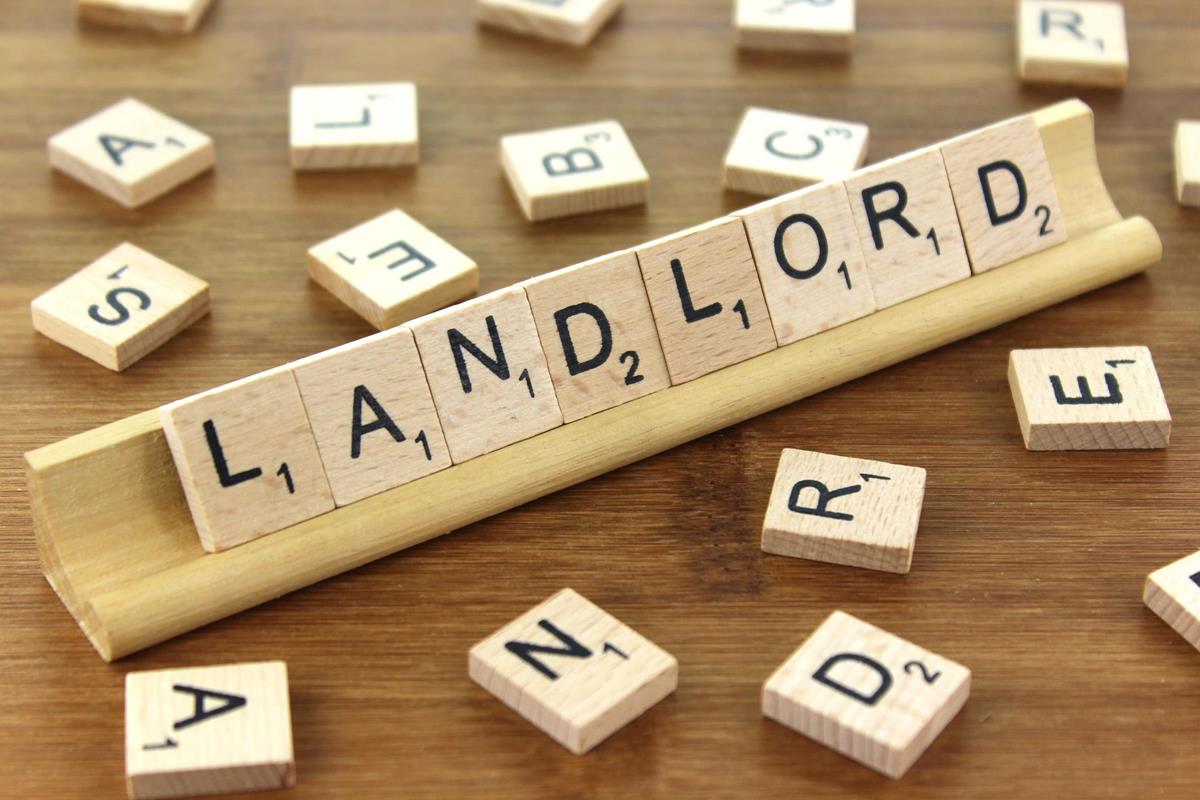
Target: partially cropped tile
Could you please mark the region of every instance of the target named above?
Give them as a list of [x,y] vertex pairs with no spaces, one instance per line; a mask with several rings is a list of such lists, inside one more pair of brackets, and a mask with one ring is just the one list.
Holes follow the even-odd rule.
[[1149,575],[1145,581],[1143,599],[1145,604],[1195,648],[1200,649],[1200,550],[1159,569]]
[[582,47],[590,43],[602,28],[623,6],[624,0],[476,0],[476,16],[481,24],[521,35]]
[[1181,121],[1177,127],[1175,139],[1175,158],[1176,192],[1179,203],[1184,206],[1200,207],[1200,121]]
[[856,0],[735,0],[735,27],[738,46],[744,49],[761,50],[796,51],[814,53],[849,53],[854,49],[856,34]]
[[420,158],[417,89],[413,83],[394,83],[309,85],[292,87],[290,97],[290,159],[293,170],[319,170],[405,166],[417,164]]
[[866,125],[794,113],[751,107],[746,110],[725,158],[724,169],[725,188],[766,196],[774,196],[821,182],[843,178],[864,164],[868,147],[869,129]]
[[197,27],[212,4],[214,0],[76,0],[77,16],[82,23],[100,26],[150,30],[162,33],[175,34],[189,33]]

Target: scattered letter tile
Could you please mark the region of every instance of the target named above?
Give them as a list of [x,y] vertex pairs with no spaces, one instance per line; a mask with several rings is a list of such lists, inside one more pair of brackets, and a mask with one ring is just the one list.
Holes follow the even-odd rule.
[[523,289],[516,285],[413,321],[412,327],[453,462],[458,464],[561,425],[563,421],[530,307]]
[[922,508],[926,477],[924,469],[786,448],[782,453],[763,526],[762,549],[768,553],[904,574],[909,572]]
[[735,23],[738,45],[745,49],[799,51],[821,53],[850,53],[854,48],[856,28],[854,0],[735,0]]
[[1124,87],[1128,78],[1129,58],[1124,9],[1122,3],[1087,0],[1021,0],[1018,7],[1018,67],[1022,81],[1034,83],[1054,83],[1115,88]]
[[763,711],[764,715],[834,750],[892,778],[901,778],[963,707],[970,693],[970,670],[840,611],[835,611],[767,681],[763,689]]
[[1144,603],[1195,648],[1200,649],[1200,551],[1159,569],[1148,576],[1144,589]]
[[126,674],[125,732],[126,777],[130,800],[150,800],[288,788],[295,784],[295,776],[287,668],[283,661],[135,672]]
[[844,187],[841,182],[809,188],[738,212],[745,225],[777,340],[782,346],[870,314],[876,310],[876,303]]
[[774,196],[825,181],[843,178],[863,165],[867,153],[869,128],[861,124],[751,107],[745,113],[725,158],[724,183],[726,188],[764,196]]
[[1008,378],[1026,448],[1033,450],[1152,449],[1167,447],[1170,438],[1171,418],[1150,351],[1144,347],[1094,347],[1011,351]]
[[194,30],[212,4],[212,0],[76,0],[77,14],[81,22],[103,26],[154,30],[161,33],[179,34],[188,33]]
[[581,125],[506,136],[501,139],[501,163],[512,189],[526,217],[533,222],[560,217],[601,211],[646,203],[650,179],[624,129],[618,122],[610,120]]
[[1068,238],[1065,219],[1061,215],[1056,191],[1038,126],[1031,116],[1023,116],[952,140],[941,147],[973,271],[978,274],[1065,242]]
[[48,142],[49,160],[53,166],[95,190],[130,208],[141,206],[213,167],[215,160],[212,140],[206,135],[134,99],[123,100],[56,134]]
[[208,313],[210,306],[209,286],[205,282],[126,242],[32,301],[31,309],[34,328],[42,334],[114,371],[124,370]]
[[1181,121],[1177,128],[1175,142],[1175,159],[1177,198],[1182,206],[1200,207],[1200,121]]
[[641,246],[636,250],[673,385],[682,383],[775,349],[776,341],[742,220],[730,216]]
[[291,91],[290,153],[292,169],[297,170],[317,170],[404,166],[417,164],[419,160],[419,137],[416,86],[411,83],[365,84],[294,86]]
[[524,283],[564,419],[568,423],[670,386],[670,380],[636,257],[632,251],[623,251],[539,277]]
[[334,502],[294,376],[288,367],[279,367],[161,407],[160,417],[202,545],[210,552],[222,551],[334,509]]
[[571,589],[566,588],[473,647],[469,656],[469,677],[574,753],[585,753],[672,693],[677,685],[678,666],[675,658]]
[[479,271],[474,261],[402,211],[392,210],[313,247],[308,254],[309,275],[318,283],[380,330],[390,328],[468,297],[478,289]]
[[883,162],[856,174],[845,182],[877,304],[882,309],[970,277],[971,271],[943,159],[937,148],[929,148]]
[[599,31],[622,7],[624,0],[476,0],[477,18],[480,23],[514,33],[581,47],[589,44]]
[[322,353],[291,364],[336,504],[341,507],[448,467],[450,458],[413,336],[408,328],[396,328]]

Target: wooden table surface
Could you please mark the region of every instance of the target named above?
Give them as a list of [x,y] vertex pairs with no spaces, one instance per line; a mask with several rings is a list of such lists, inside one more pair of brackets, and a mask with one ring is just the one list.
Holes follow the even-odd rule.
[[[1200,215],[1173,202],[1171,136],[1177,117],[1200,117],[1200,19],[1191,0],[1130,0],[1132,78],[1124,93],[1083,92],[1097,112],[1100,162],[1118,206],[1159,226],[1167,256],[1152,272],[842,387],[363,568],[108,666],[98,658],[39,573],[21,461],[23,452],[197,391],[369,334],[368,325],[305,277],[306,247],[393,206],[404,208],[481,263],[483,291],[706,221],[752,200],[720,190],[720,161],[743,107],[754,104],[869,122],[873,161],[1073,95],[1069,90],[1021,88],[1014,76],[1012,0],[861,0],[858,46],[852,61],[740,54],[734,49],[729,0],[635,0],[589,49],[575,51],[476,29],[469,0],[221,0],[196,36],[176,39],[77,28],[68,0],[5,0],[0,38],[0,706],[0,798],[115,798],[123,795],[123,675],[131,670],[283,658],[289,664],[299,785],[284,797],[833,797],[954,798],[1196,796],[1200,747],[1200,655],[1140,603],[1145,574],[1199,547],[1200,417]],[[892,782],[762,717],[759,696],[763,680],[832,610],[841,608],[970,667],[975,675],[969,704],[901,783]],[[570,755],[466,678],[469,646],[563,586],[571,586],[679,657],[679,691],[584,758]],[[799,447],[927,467],[930,479],[913,570],[905,577],[769,556],[759,550],[760,525],[780,448]],[[1032,454],[1023,449],[1004,372],[1010,348],[1142,343],[1152,348],[1176,424],[1168,451]],[[212,282],[213,314],[123,374],[113,374],[31,331],[29,300],[125,239]],[[131,212],[49,169],[43,146],[49,134],[131,94],[214,136],[218,169],[139,211]],[[609,117],[624,123],[654,180],[647,207],[531,225],[524,222],[497,166],[500,134]],[[294,175],[287,166],[287,88],[294,83],[414,80],[420,89],[423,161],[417,170]]]

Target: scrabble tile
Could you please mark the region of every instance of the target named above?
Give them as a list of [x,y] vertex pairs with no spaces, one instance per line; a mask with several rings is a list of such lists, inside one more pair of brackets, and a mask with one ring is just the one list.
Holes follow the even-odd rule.
[[449,454],[413,336],[408,328],[397,328],[315,355],[291,365],[337,506],[344,506],[450,466]]
[[1068,235],[1039,129],[1032,116],[1025,115],[952,140],[941,148],[973,272],[978,274],[1065,242]]
[[502,167],[525,216],[535,222],[554,218],[644,204],[648,195],[649,177],[625,131],[619,123],[611,120],[502,137],[500,146]]
[[394,209],[312,247],[308,254],[309,276],[381,331],[468,297],[478,291],[479,271],[474,261],[405,213]]
[[811,188],[737,212],[744,222],[777,341],[782,346],[870,314],[876,310],[875,299],[843,183],[833,183]]
[[161,407],[160,412],[163,428],[203,547],[210,552],[222,551],[334,509],[334,502],[294,376],[288,368],[282,366]]
[[970,277],[971,270],[942,156],[936,148],[929,148],[883,162],[856,174],[845,182],[877,304],[882,309]]
[[775,349],[776,341],[742,220],[730,216],[643,245],[636,250],[672,383],[682,383]]
[[751,107],[745,113],[725,158],[724,169],[724,186],[729,189],[765,196],[774,196],[828,180],[841,179],[864,164],[868,147],[869,129],[866,125],[798,114]]
[[1177,198],[1182,206],[1200,207],[1200,121],[1182,121],[1178,124],[1175,140],[1175,159]]
[[1025,445],[1030,450],[1153,449],[1167,447],[1170,438],[1171,418],[1150,352],[1146,347],[1095,347],[1011,351],[1008,377]]
[[762,530],[762,549],[768,553],[903,574],[910,570],[925,490],[926,470],[919,468],[785,448],[781,456]]
[[901,778],[961,709],[969,696],[971,672],[966,668],[841,611],[835,611],[767,681],[763,689],[763,715],[892,778]]
[[212,140],[206,135],[132,98],[127,98],[52,136],[47,143],[50,165],[97,191],[130,208],[142,206],[213,167],[215,158]]
[[1054,83],[1115,88],[1123,87],[1127,82],[1129,59],[1124,9],[1122,3],[1078,0],[1021,0],[1018,7],[1018,70],[1023,81],[1033,83]]
[[523,289],[516,285],[416,320],[411,325],[453,462],[460,463],[559,426],[563,421],[530,307]]
[[212,4],[212,0],[76,0],[77,16],[82,23],[104,26],[152,30],[161,33],[181,34],[194,31]]
[[1145,605],[1161,618],[1194,647],[1200,650],[1200,550],[1153,572],[1146,579],[1143,598]]
[[207,283],[131,244],[124,243],[33,300],[31,306],[33,327],[42,334],[114,371],[126,369],[207,314],[210,308],[210,295]]
[[477,19],[481,24],[519,34],[581,47],[590,43],[601,29],[623,6],[623,0],[476,0]]
[[632,251],[622,251],[533,279],[524,283],[564,420],[568,423],[670,386],[670,380],[636,257]]
[[735,0],[735,26],[738,46],[744,49],[792,51],[819,53],[849,53],[854,49],[856,29],[855,0]]
[[469,674],[473,680],[575,754],[585,753],[672,693],[677,685],[678,666],[675,658],[571,589],[564,589],[473,647],[469,655]]
[[290,155],[292,168],[297,171],[407,166],[419,163],[419,136],[416,86],[411,83],[380,83],[294,86],[290,96]]
[[149,800],[287,788],[296,784],[287,670],[283,662],[262,662],[206,667],[133,672],[126,674],[125,731],[126,781],[131,800]]

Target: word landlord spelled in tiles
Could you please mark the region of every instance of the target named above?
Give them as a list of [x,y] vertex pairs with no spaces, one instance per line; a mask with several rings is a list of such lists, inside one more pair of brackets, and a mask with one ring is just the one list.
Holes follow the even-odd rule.
[[132,98],[127,98],[52,136],[48,143],[49,160],[53,166],[95,190],[130,208],[141,206],[213,167],[215,158],[212,140],[206,135]]
[[501,164],[513,191],[526,217],[532,222],[641,204],[646,202],[649,184],[649,176],[622,126],[613,120],[502,137],[500,145]]
[[1148,576],[1145,584],[1143,597],[1144,603],[1194,647],[1200,650],[1200,550],[1158,570]]
[[1177,197],[1180,204],[1185,206],[1200,207],[1200,121],[1181,121],[1178,125],[1175,138],[1175,164]]
[[77,15],[81,22],[103,26],[146,29],[164,33],[178,34],[189,33],[196,28],[212,4],[212,0],[76,0]]
[[1144,347],[1101,347],[1011,351],[1008,378],[1025,444],[1029,450],[1149,449],[1167,447],[1170,438],[1171,418],[1150,351]]
[[290,157],[293,170],[314,170],[405,166],[417,164],[419,160],[419,133],[416,86],[410,82],[376,84],[296,86],[292,88],[290,99]]
[[1058,83],[1115,88],[1123,87],[1127,82],[1129,59],[1124,8],[1121,3],[1086,0],[1021,0],[1018,7],[1018,69],[1022,81],[1034,83]]
[[124,370],[207,314],[210,308],[210,291],[207,283],[126,242],[32,301],[31,307],[33,327],[40,333],[114,371]]
[[970,689],[970,670],[843,612],[837,611],[768,679],[763,688],[763,715],[890,777],[901,778],[966,703]]
[[584,754],[674,691],[678,681],[677,659],[570,589],[563,590],[473,647],[469,655],[469,677],[575,754]]
[[735,26],[738,46],[744,49],[799,51],[821,53],[851,53],[855,43],[855,0],[735,0]]
[[127,790],[131,800],[146,800],[288,788],[295,784],[295,774],[287,670],[281,661],[128,673],[126,680],[125,742]]
[[395,209],[310,248],[307,261],[310,277],[381,331],[473,295],[478,289],[479,271],[475,262],[402,211]]
[[724,184],[726,188],[764,196],[773,196],[821,182],[842,178],[862,166],[866,157],[869,135],[868,127],[860,124],[751,107],[745,113],[725,158],[724,169]]
[[789,449],[782,453],[763,526],[762,549],[769,553],[904,574],[910,570],[927,477],[924,469]]
[[520,34],[580,47],[589,44],[601,29],[621,8],[624,0],[476,0],[477,19],[482,24]]

